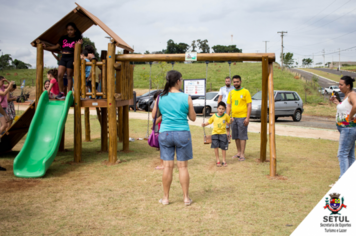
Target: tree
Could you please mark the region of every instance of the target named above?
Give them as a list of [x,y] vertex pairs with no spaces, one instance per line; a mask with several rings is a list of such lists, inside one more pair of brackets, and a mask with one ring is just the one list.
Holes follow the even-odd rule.
[[171,39],[167,41],[167,47],[165,51],[166,54],[172,54],[176,53],[176,45],[172,39]]
[[143,53],[145,54],[149,54],[151,53],[147,50]]
[[0,69],[2,69],[2,70],[11,68],[13,66],[9,63],[13,61],[13,60],[10,54],[5,54],[1,56],[0,57]]
[[207,39],[203,40],[198,39],[197,42],[198,46],[202,53],[210,53],[210,48],[208,44],[208,40]]
[[190,47],[189,45],[185,43],[181,43],[177,44],[171,39],[167,41],[167,46],[166,50],[161,50],[165,52],[164,53],[168,54],[181,53],[185,53]]
[[283,59],[284,58],[283,62],[286,67],[290,67],[294,64],[293,53],[287,52],[289,53],[284,53]]
[[191,45],[192,49],[192,52],[196,52],[197,44],[196,46],[196,42],[197,41],[193,40]]
[[228,53],[232,52],[237,53],[242,53],[242,49],[237,48],[236,45],[231,45],[227,46],[223,45],[216,45],[211,48],[213,49],[215,53]]
[[101,59],[99,55],[95,46],[95,43],[91,41],[88,37],[83,37],[83,49],[86,45],[90,45],[93,46],[93,47],[95,51],[95,58],[96,58],[100,61]]
[[31,65],[22,61],[16,59],[12,61],[13,66],[17,69],[28,69],[32,66]]
[[302,64],[305,66],[308,66],[312,64],[313,60],[310,58],[305,58],[302,60]]

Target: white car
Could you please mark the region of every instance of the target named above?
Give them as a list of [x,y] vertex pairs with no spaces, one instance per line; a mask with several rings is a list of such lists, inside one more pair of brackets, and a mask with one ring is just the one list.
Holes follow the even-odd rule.
[[217,107],[218,99],[219,97],[218,92],[209,92],[207,93],[206,94],[206,108],[204,109],[204,97],[199,97],[198,99],[194,99],[192,102],[196,113],[203,113],[203,109],[205,112],[205,114],[208,115],[213,112],[217,112]]
[[340,92],[340,90],[338,86],[328,86],[330,87],[326,87],[324,90],[324,94],[331,94],[333,92]]

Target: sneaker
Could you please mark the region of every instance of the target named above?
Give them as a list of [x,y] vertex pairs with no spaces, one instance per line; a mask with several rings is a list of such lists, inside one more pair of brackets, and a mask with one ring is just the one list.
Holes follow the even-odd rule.
[[4,168],[0,166],[0,171],[6,171],[6,168]]
[[56,98],[57,99],[65,99],[65,97],[64,93],[60,93]]

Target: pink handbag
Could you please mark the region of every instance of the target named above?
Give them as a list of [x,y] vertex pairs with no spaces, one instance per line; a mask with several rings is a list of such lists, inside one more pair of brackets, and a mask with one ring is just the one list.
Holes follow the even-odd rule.
[[154,120],[152,131],[148,140],[148,144],[152,147],[159,148],[159,139],[158,141],[159,136],[159,132],[155,132],[156,118],[157,120],[158,106],[160,97],[159,95],[157,101],[157,105],[156,114]]

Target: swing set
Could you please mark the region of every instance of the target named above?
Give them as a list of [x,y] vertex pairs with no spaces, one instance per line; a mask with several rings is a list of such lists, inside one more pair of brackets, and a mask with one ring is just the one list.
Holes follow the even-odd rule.
[[[229,65],[229,73],[231,79],[231,62],[234,61],[238,62],[251,61],[258,61],[262,62],[262,91],[261,114],[261,130],[260,135],[261,139],[260,144],[260,162],[266,162],[267,150],[267,117],[269,114],[269,123],[270,169],[270,176],[272,177],[276,176],[276,153],[275,130],[275,107],[274,94],[273,71],[273,62],[275,62],[275,53],[201,53],[197,55],[197,61],[205,61],[206,65],[206,80],[208,76],[208,67],[209,61],[228,61]],[[172,70],[175,61],[185,61],[185,54],[146,54],[142,55],[138,54],[123,54],[121,55],[116,55],[116,60],[122,62],[128,61],[133,62],[149,62],[151,67],[153,61],[157,61],[170,62],[172,65]],[[207,136],[204,128],[204,143],[211,143],[211,136]],[[206,96],[203,113],[204,114],[203,118],[205,123]],[[147,135],[148,137],[148,130]]]

